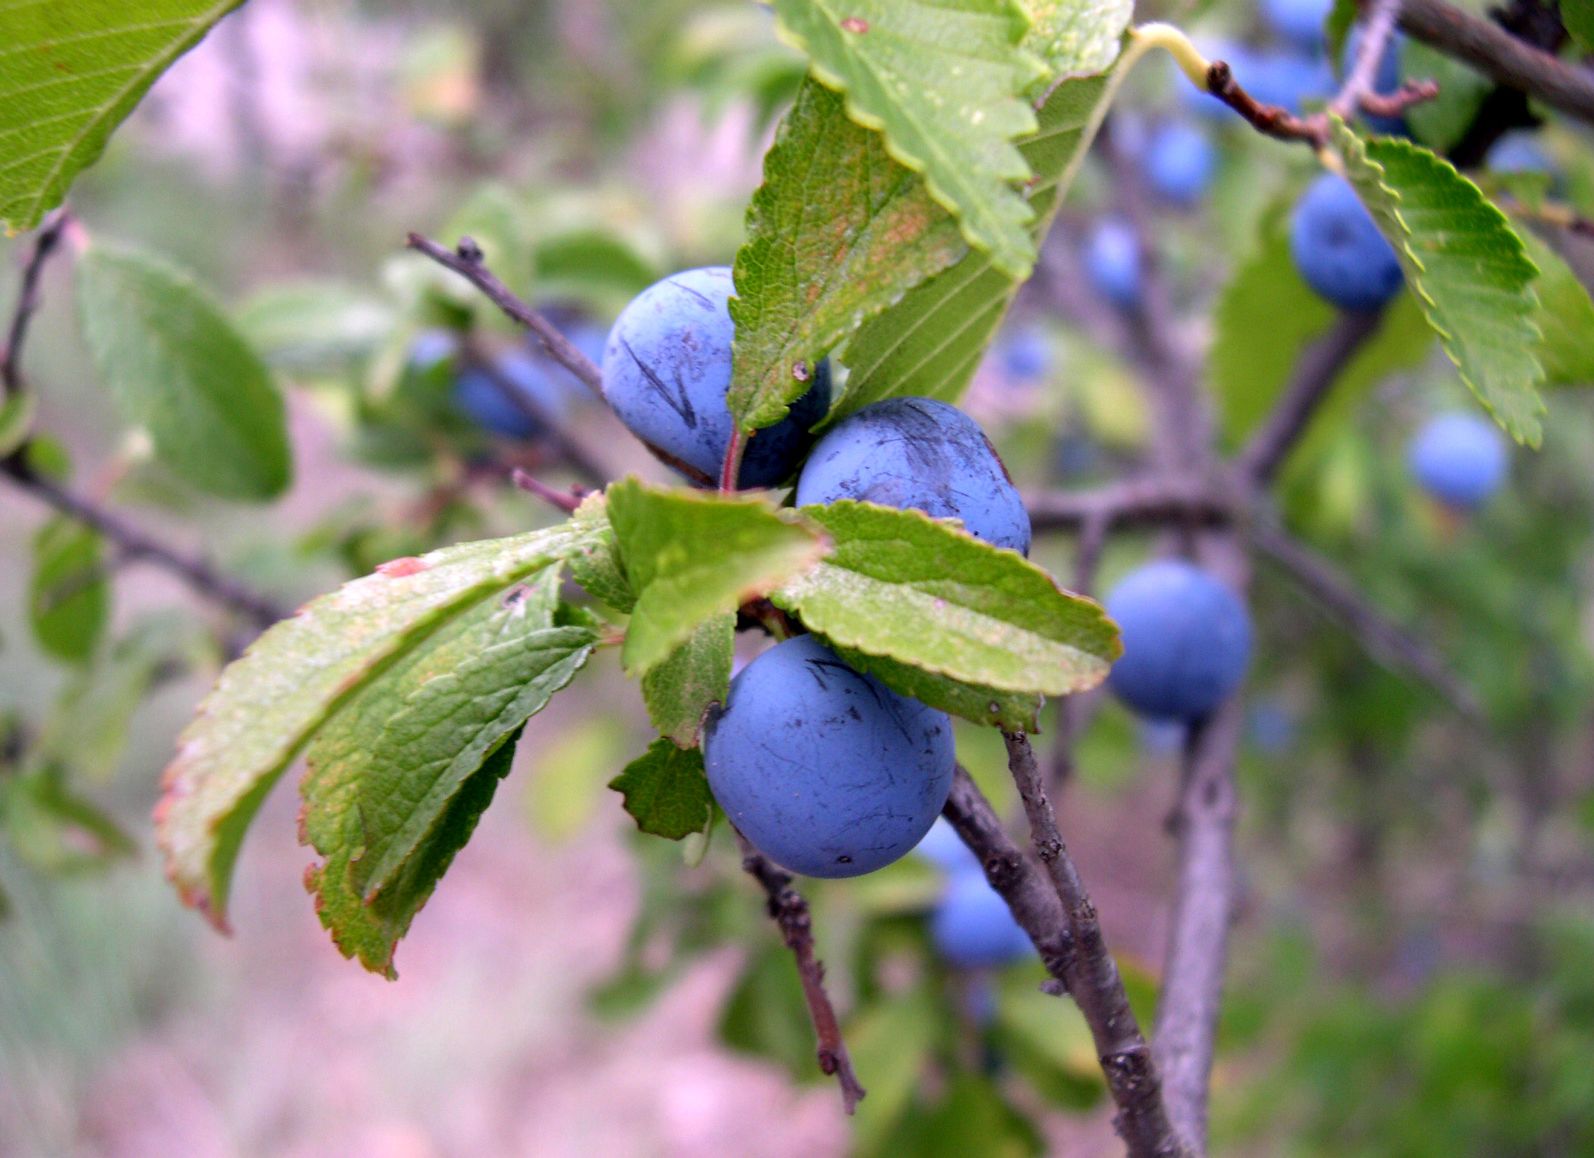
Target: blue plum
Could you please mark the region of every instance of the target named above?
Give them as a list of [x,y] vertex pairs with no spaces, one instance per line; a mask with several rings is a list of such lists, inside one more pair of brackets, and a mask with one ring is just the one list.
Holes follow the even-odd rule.
[[[730,383],[734,326],[726,305],[734,289],[729,267],[709,267],[676,273],[649,287],[627,305],[609,334],[602,361],[604,396],[624,424],[664,461],[697,483],[716,483],[733,427],[725,396]],[[766,487],[781,483],[792,475],[812,440],[809,431],[828,412],[831,390],[829,364],[822,359],[813,371],[812,384],[781,422],[754,434],[747,446],[738,482],[741,487]]]
[[977,874],[983,871],[978,857],[962,840],[950,823],[943,818],[938,818],[913,851],[946,873],[954,876],[972,872]]
[[1405,280],[1398,258],[1349,183],[1337,175],[1324,173],[1315,180],[1297,204],[1291,222],[1290,249],[1299,273],[1315,292],[1333,304],[1349,311],[1371,311],[1383,308],[1400,290]]
[[733,680],[725,708],[708,722],[703,747],[709,787],[733,824],[766,856],[791,871],[814,877],[853,877],[884,867],[911,851],[929,830],[948,798],[954,771],[953,729],[947,715],[894,692],[850,667],[810,635],[787,640],[756,658]]
[[1152,135],[1142,158],[1142,167],[1148,183],[1160,196],[1177,205],[1190,206],[1198,202],[1208,189],[1217,166],[1217,151],[1206,134],[1197,127],[1179,122],[1169,122],[1159,127]]
[[[566,415],[568,396],[549,375],[544,366],[525,351],[515,350],[498,357],[493,368],[469,367],[460,374],[454,388],[454,400],[459,409],[484,430],[505,438],[523,440],[534,438],[544,433],[543,419],[558,422]],[[510,391],[524,399],[524,406],[516,402]]]
[[[1372,90],[1379,95],[1391,95],[1401,86],[1401,64],[1404,51],[1404,37],[1396,31],[1390,38],[1378,63]],[[1405,135],[1408,131],[1404,118],[1361,113],[1364,123],[1378,133],[1389,135]],[[1352,28],[1347,38],[1342,58],[1342,70],[1348,75],[1358,57],[1364,28],[1358,24]]]
[[1032,535],[1028,514],[999,457],[979,426],[955,407],[931,399],[907,397],[891,399],[862,408],[827,431],[813,449],[798,480],[796,498],[799,505],[822,504],[845,498],[924,512],[935,518],[959,518],[971,535],[995,545],[1027,553]]
[[1516,130],[1502,135],[1489,150],[1486,158],[1489,169],[1497,173],[1532,173],[1553,174],[1555,167],[1550,157],[1539,142],[1535,133],[1523,130]]
[[959,968],[999,967],[1035,955],[1034,945],[1015,919],[1002,897],[994,891],[982,873],[961,873],[952,877],[931,918],[931,940],[944,960]]
[[1324,28],[1333,0],[1264,0],[1262,7],[1263,14],[1273,31],[1303,52],[1315,54],[1321,52],[1325,44]]
[[1334,79],[1328,62],[1320,57],[1311,57],[1292,52],[1259,54],[1250,64],[1248,73],[1235,72],[1236,79],[1256,100],[1264,104],[1279,106],[1296,115],[1306,112],[1308,103],[1327,99],[1334,92]]
[[1139,242],[1132,228],[1122,219],[1106,218],[1096,224],[1086,239],[1084,261],[1087,276],[1097,291],[1116,305],[1125,309],[1133,308],[1139,303],[1142,290],[1141,261]]
[[1035,382],[1046,377],[1050,370],[1052,361],[1051,343],[1043,327],[1034,324],[1014,327],[1004,332],[996,344],[996,351],[1003,373],[1011,380],[1021,383]]
[[1108,686],[1130,708],[1149,718],[1194,721],[1206,716],[1233,693],[1244,677],[1251,647],[1251,627],[1248,613],[1238,597],[1208,572],[1183,560],[1159,560],[1142,566],[1125,577],[1108,596],[1105,607],[1121,628],[1124,654],[1109,673]]
[[458,343],[456,335],[448,330],[428,329],[416,335],[409,348],[408,361],[411,366],[424,371],[456,355]]
[[1408,466],[1420,486],[1437,500],[1454,509],[1470,512],[1482,506],[1498,489],[1506,475],[1508,460],[1506,443],[1498,428],[1490,421],[1473,413],[1454,412],[1439,415],[1429,420],[1417,433],[1408,447]]

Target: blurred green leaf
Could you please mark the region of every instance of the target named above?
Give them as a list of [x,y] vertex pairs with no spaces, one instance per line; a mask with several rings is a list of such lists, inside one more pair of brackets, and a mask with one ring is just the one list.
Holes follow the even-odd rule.
[[1092,1035],[1077,1007],[1070,1000],[1044,994],[1030,970],[1013,970],[1000,982],[992,1044],[1048,1099],[1082,1111],[1098,1104],[1107,1093]]
[[623,795],[625,808],[642,832],[678,841],[705,829],[710,819],[711,799],[700,750],[679,748],[668,738],[661,737],[653,742],[645,753],[629,764],[608,786]]
[[25,443],[32,431],[37,411],[37,395],[30,391],[23,391],[13,394],[0,404],[0,459],[8,457]]
[[793,960],[771,928],[765,935],[774,940],[750,958],[722,1008],[717,1028],[721,1041],[732,1049],[781,1063],[798,1080],[811,1080],[822,1075],[815,1061],[815,1039]]
[[1534,321],[1533,266],[1505,216],[1447,162],[1408,142],[1387,136],[1364,141],[1336,118],[1331,135],[1344,160],[1346,174],[1401,259],[1409,286],[1422,302],[1424,314],[1469,387],[1514,439],[1535,446],[1540,443],[1544,405],[1536,388],[1544,376],[1535,354],[1541,338]]
[[56,658],[72,662],[84,662],[95,652],[110,617],[110,588],[103,540],[98,533],[78,521],[59,516],[44,524],[34,538],[34,567],[29,596],[29,615],[34,637],[42,649]]
[[778,510],[762,497],[652,487],[630,477],[608,487],[608,508],[632,589],[639,592],[621,655],[629,673],[641,676],[668,658],[705,620],[736,608],[745,600],[763,594],[823,556],[826,545],[822,535],[788,511]]
[[526,781],[525,804],[535,832],[550,843],[565,843],[578,835],[606,797],[603,790],[617,767],[622,767],[627,751],[627,732],[605,709],[560,729],[542,743],[527,748],[531,758]]
[[735,612],[724,612],[705,621],[659,665],[651,669],[642,679],[642,692],[651,721],[658,730],[681,748],[697,747],[701,719],[711,703],[724,703],[727,696],[733,660]]
[[798,614],[809,628],[851,649],[889,658],[945,677],[1015,692],[1063,695],[1098,685],[1121,650],[1116,627],[1096,602],[1063,592],[1046,572],[1012,551],[995,548],[922,513],[842,500],[828,505],[804,507],[801,512],[831,534],[836,547],[824,561],[784,585],[770,596],[777,605]]
[[160,459],[187,482],[209,493],[240,500],[267,500],[283,492],[290,483],[291,462],[283,401],[262,361],[192,279],[153,256],[95,245],[79,259],[77,269],[79,306],[86,339],[100,375],[110,386],[126,421],[148,429]]
[[729,307],[736,326],[729,406],[741,429],[755,429],[774,424],[809,386],[814,364],[866,319],[898,301],[905,292],[968,252],[954,220],[932,199],[923,179],[891,158],[880,135],[851,121],[840,97],[811,79],[805,81],[764,162],[764,180],[748,208],[747,240],[735,258],[736,294]]
[[924,1072],[944,1022],[944,1013],[936,1008],[921,987],[871,1004],[850,1021],[844,1035],[859,1078],[869,1094],[858,1106],[854,1120],[854,1141],[858,1158],[872,1158],[902,1151],[891,1151],[887,1144],[898,1126],[913,1106],[915,1095],[924,1083]]
[[482,601],[563,562],[602,536],[597,527],[570,523],[513,537],[447,547],[418,558],[401,558],[306,605],[297,615],[271,628],[225,672],[179,739],[177,754],[167,770],[156,830],[172,882],[187,902],[201,908],[214,923],[225,927],[225,904],[234,862],[245,831],[264,798],[301,745],[368,681],[424,641],[429,633]]
[[917,1112],[903,1121],[902,1127],[892,1138],[886,1152],[936,1158],[958,1158],[975,1153],[993,1158],[1017,1158],[1044,1153],[1044,1142],[1032,1122],[1003,1099],[1000,1087],[983,1076],[964,1072],[954,1076],[945,1092],[931,1109]]
[[243,335],[269,362],[299,372],[330,372],[373,354],[385,341],[398,321],[391,307],[361,289],[331,281],[301,281],[270,284],[251,296],[237,311],[236,321]]
[[1594,52],[1594,0],[1560,0],[1559,9],[1562,21],[1567,31],[1584,52]]
[[58,767],[46,766],[25,775],[6,779],[0,786],[4,799],[3,813],[12,847],[25,862],[43,873],[66,874],[103,869],[109,862],[136,854],[137,846],[110,814],[92,802],[72,792]]
[[628,241],[616,233],[596,228],[582,228],[559,233],[537,240],[534,250],[538,293],[543,298],[573,298],[601,305],[624,303],[658,279],[659,270]]
[[47,210],[60,203],[76,174],[99,158],[111,133],[141,100],[155,80],[243,0],[145,0],[133,6],[119,0],[74,0],[69,4],[46,4],[20,0],[7,0],[0,4],[0,39],[7,63],[0,73],[0,138],[7,161],[0,169],[0,224],[7,233],[31,229]]
[[1032,23],[1022,43],[1024,47],[1047,62],[1050,73],[1047,82],[1056,78],[1089,76],[1105,72],[1119,56],[1121,40],[1133,14],[1133,0],[1020,0]]
[[1538,352],[1545,371],[1545,386],[1573,386],[1594,384],[1594,305],[1589,292],[1562,258],[1526,226],[1518,229],[1529,257],[1541,272],[1534,286],[1539,301],[1534,318],[1543,336]]
[[[971,252],[956,264],[910,291],[900,302],[864,324],[849,341],[841,358],[851,370],[845,393],[832,414],[836,419],[881,399],[898,396],[922,396],[955,402],[969,383],[1022,280],[1003,273],[985,253]],[[1039,129],[1018,145],[1036,175],[1028,193],[1035,215],[1032,237],[1043,239],[1063,198],[1084,145],[1083,130],[1105,92],[1104,78],[1069,80],[1057,86],[1039,112]]]
[[775,0],[774,7],[783,30],[810,56],[812,74],[829,88],[846,94],[847,113],[860,124],[883,133],[889,153],[912,170],[923,173],[932,197],[957,217],[964,236],[1010,276],[1027,277],[1035,259],[1035,241],[1026,227],[1035,214],[1016,187],[1032,175],[1014,140],[1035,130],[1034,111],[1021,96],[1047,73],[1044,63],[1019,46],[1029,22],[1014,0],[969,0],[955,7],[916,0]]
[[1446,152],[1460,141],[1474,120],[1484,99],[1494,87],[1493,83],[1466,65],[1415,38],[1406,38],[1401,49],[1401,76],[1407,80],[1434,80],[1440,90],[1434,100],[1419,102],[1405,111],[1404,117],[1421,143],[1438,152]]

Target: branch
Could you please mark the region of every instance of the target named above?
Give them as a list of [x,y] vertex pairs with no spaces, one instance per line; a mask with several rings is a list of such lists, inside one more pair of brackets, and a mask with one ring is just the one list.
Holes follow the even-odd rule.
[[1383,319],[1382,311],[1370,312],[1342,312],[1331,329],[1305,349],[1297,361],[1293,375],[1273,409],[1238,456],[1236,464],[1242,475],[1258,490],[1269,485],[1343,371],[1363,345],[1377,333]]
[[465,361],[468,365],[484,374],[500,397],[525,418],[530,419],[557,451],[561,458],[588,484],[601,489],[611,479],[611,474],[565,431],[552,413],[509,379],[495,359],[486,355],[471,342],[466,342],[464,350]]
[[841,1033],[836,1013],[823,984],[824,968],[815,953],[810,910],[805,899],[792,885],[792,876],[773,865],[737,831],[736,836],[743,857],[742,868],[757,880],[766,892],[768,913],[780,928],[785,943],[795,957],[804,995],[818,1038],[817,1059],[822,1072],[837,1078],[846,1112],[851,1115],[866,1094],[855,1073]]
[[525,471],[517,467],[512,470],[510,475],[511,481],[515,487],[540,499],[565,514],[573,514],[579,507],[588,492],[578,490],[560,491],[541,482]]
[[1118,968],[1105,943],[1098,917],[1060,833],[1033,749],[1025,735],[1004,733],[1010,768],[1028,816],[1033,846],[1042,863],[1061,906],[1067,951],[1061,962],[1064,982],[1089,1025],[1112,1096],[1120,1111],[1115,1124],[1132,1155],[1182,1155],[1188,1153],[1168,1119],[1156,1064],[1127,999]]
[[1278,566],[1330,618],[1338,622],[1376,661],[1394,670],[1402,670],[1426,683],[1459,714],[1473,723],[1482,722],[1485,715],[1474,691],[1452,673],[1449,665],[1423,642],[1366,601],[1347,578],[1340,574],[1329,561],[1279,529],[1258,525],[1251,529],[1251,546]]
[[1514,88],[1587,123],[1594,124],[1594,73],[1525,43],[1491,21],[1476,17],[1442,0],[1404,0],[1398,22],[1405,31],[1503,85]]
[[534,333],[552,358],[568,369],[598,397],[602,399],[602,378],[600,369],[539,312],[520,299],[487,268],[481,248],[469,237],[461,238],[456,249],[452,251],[418,233],[407,234],[407,246],[466,278],[509,318]]
[[30,321],[41,301],[40,281],[43,269],[58,245],[72,218],[68,209],[61,207],[47,217],[36,238],[33,250],[23,269],[18,299],[14,307],[4,347],[0,349],[0,390],[7,397],[21,392],[25,387],[21,369],[21,355]]
[[1365,96],[1376,93],[1376,78],[1396,25],[1401,7],[1401,0],[1370,0],[1370,14],[1365,16],[1357,56],[1345,78],[1342,88],[1330,102],[1326,111],[1347,120]]
[[290,612],[238,581],[219,572],[203,557],[184,554],[152,537],[91,500],[75,494],[32,470],[20,453],[0,463],[0,474],[63,514],[76,519],[103,535],[125,559],[148,561],[180,577],[193,591],[250,619],[263,629],[287,617]]
[[1225,526],[1237,518],[1243,506],[1233,497],[1225,494],[1219,481],[1192,474],[1155,475],[1084,491],[1047,491],[1031,493],[1024,498],[1034,531],[1082,531],[1098,526],[1102,532],[1124,526]]
[[1232,834],[1237,806],[1233,769],[1243,713],[1239,697],[1233,697],[1208,721],[1190,728],[1179,802],[1169,826],[1179,841],[1179,864],[1175,906],[1163,973],[1154,1038],[1156,1059],[1163,1076],[1168,1114],[1183,1138],[1204,1150],[1208,1115],[1208,1093],[1223,987],[1229,929],[1235,906],[1236,880]]

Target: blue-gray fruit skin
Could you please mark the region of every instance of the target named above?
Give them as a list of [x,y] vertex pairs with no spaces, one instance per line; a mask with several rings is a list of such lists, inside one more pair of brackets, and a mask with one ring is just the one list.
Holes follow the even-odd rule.
[[1108,596],[1104,605],[1122,633],[1123,656],[1111,669],[1107,685],[1130,709],[1152,719],[1196,721],[1208,715],[1233,693],[1243,680],[1250,654],[1251,628],[1248,612],[1237,596],[1207,571],[1182,560],[1159,560],[1138,568],[1125,577]]
[[1484,505],[1504,481],[1509,465],[1506,443],[1498,428],[1489,420],[1469,412],[1454,412],[1435,416],[1418,431],[1408,447],[1408,464],[1419,485],[1437,500],[1458,511],[1471,512]]
[[1387,304],[1401,290],[1405,279],[1398,258],[1349,183],[1335,174],[1324,173],[1313,182],[1296,206],[1290,223],[1290,251],[1303,280],[1322,297],[1342,309],[1358,312],[1375,311]]
[[[731,380],[734,327],[727,304],[735,288],[729,267],[707,267],[675,273],[646,289],[628,304],[611,330],[602,358],[604,396],[621,421],[659,456],[691,480],[705,485],[717,483],[734,425],[725,399]],[[813,369],[812,384],[780,423],[759,431],[748,441],[737,485],[745,488],[774,486],[790,478],[812,440],[809,430],[828,412],[831,390],[828,363],[823,360]]]
[[982,873],[977,871],[954,874],[931,918],[931,938],[941,958],[954,966],[967,969],[1002,966],[1035,955],[1034,945],[1013,916],[1004,899],[994,891]]
[[954,407],[932,399],[904,397],[871,404],[836,424],[816,443],[799,477],[795,499],[800,506],[849,499],[924,512],[936,518],[959,518],[969,533],[991,544],[1027,554],[1032,536],[1028,514],[998,455],[976,422]]
[[947,800],[954,772],[953,730],[948,717],[854,670],[810,635],[785,641],[756,658],[733,680],[725,708],[708,722],[703,743],[706,771],[713,794],[733,824],[767,857],[792,872],[823,878],[853,877],[876,870],[906,855],[924,837]]

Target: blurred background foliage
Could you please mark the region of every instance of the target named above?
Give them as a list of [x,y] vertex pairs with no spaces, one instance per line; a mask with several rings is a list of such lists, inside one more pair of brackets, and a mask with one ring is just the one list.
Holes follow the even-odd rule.
[[[177,728],[247,630],[161,575],[0,492],[0,860],[0,1134],[9,1153],[453,1152],[468,1145],[561,1154],[598,1142],[639,1152],[1114,1153],[1089,1034],[1071,1005],[1041,995],[1039,963],[968,976],[935,959],[924,922],[944,883],[917,858],[858,881],[812,885],[820,944],[869,1096],[849,1134],[819,1073],[793,969],[723,838],[697,868],[675,846],[634,834],[604,784],[646,742],[646,717],[610,655],[526,734],[511,791],[399,953],[408,987],[362,976],[327,945],[294,882],[300,861],[283,801],[248,847],[234,944],[215,941],[160,883],[146,817]],[[604,327],[630,296],[669,270],[731,261],[767,139],[803,68],[756,5],[678,0],[441,3],[253,0],[165,78],[71,198],[88,231],[168,255],[211,287],[287,388],[297,481],[272,507],[227,505],[186,488],[119,424],[85,358],[64,264],[52,269],[28,359],[43,405],[35,454],[95,496],[292,605],[395,556],[553,520],[504,480],[512,464],[558,484],[661,471],[579,387],[542,364],[560,433],[498,438],[461,413],[452,391],[463,369],[532,353],[481,298],[401,246],[406,230],[475,237],[508,283],[574,326]],[[1594,470],[1594,409],[1585,391],[1552,392],[1543,452],[1514,451],[1506,491],[1474,518],[1446,514],[1411,485],[1403,446],[1428,415],[1471,404],[1453,370],[1399,309],[1283,476],[1278,518],[1352,576],[1365,598],[1427,642],[1478,700],[1471,717],[1371,654],[1262,559],[1251,603],[1260,628],[1242,767],[1244,889],[1215,1086],[1215,1149],[1236,1153],[1479,1155],[1594,1153]],[[992,433],[1021,486],[1081,488],[1117,478],[1142,455],[1148,416],[1135,371],[1104,338],[1080,258],[1088,228],[1115,203],[1114,175],[1094,157],[966,405]],[[1157,252],[1191,341],[1216,344],[1210,381],[1231,443],[1263,412],[1301,344],[1289,317],[1241,316],[1226,337],[1218,304],[1233,271],[1261,261],[1294,301],[1272,237],[1313,166],[1300,152],[1207,120],[1220,160],[1212,193],[1191,207],[1155,202]],[[1062,814],[1143,1018],[1152,1015],[1171,867],[1161,822],[1174,797],[1178,740],[1103,701],[1081,739]],[[1110,132],[1125,151],[1159,123],[1194,120],[1168,71],[1136,75]],[[1594,148],[1555,121],[1538,134],[1574,207],[1594,207]],[[1219,1],[1171,13],[1207,36],[1269,50],[1269,34],[1249,4]],[[999,807],[1013,804],[998,736],[963,729],[959,752]],[[1126,533],[1107,544],[1101,587],[1145,558],[1153,537]],[[1043,537],[1035,557],[1065,579],[1074,568],[1070,538]],[[22,237],[0,243],[8,268],[27,250]]]

